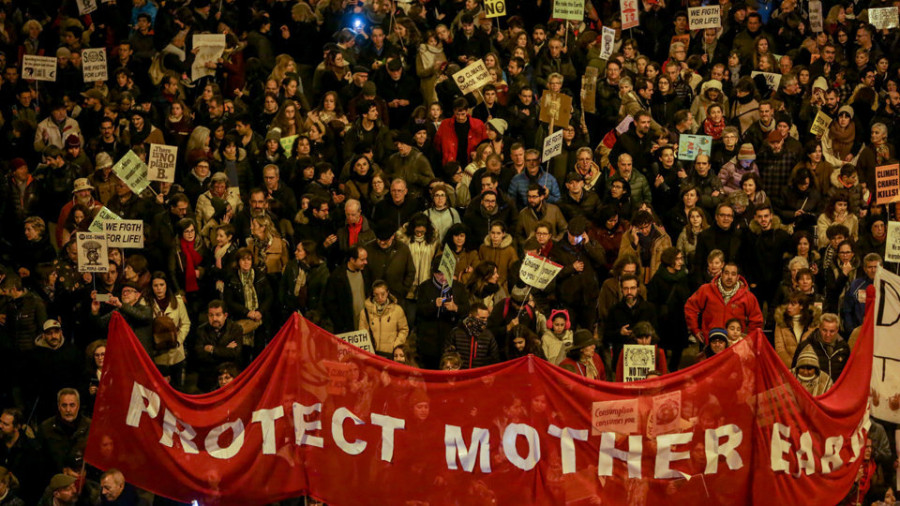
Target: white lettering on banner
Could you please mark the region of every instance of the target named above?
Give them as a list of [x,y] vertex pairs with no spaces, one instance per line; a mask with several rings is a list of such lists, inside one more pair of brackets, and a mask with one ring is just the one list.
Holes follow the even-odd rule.
[[382,427],[382,437],[381,460],[388,462],[392,462],[395,443],[395,430],[405,430],[405,420],[396,418],[386,415],[375,413],[371,413],[371,424]]
[[276,454],[275,421],[284,416],[284,406],[280,406],[270,409],[260,409],[252,413],[252,423],[260,423],[262,432],[263,446],[263,454]]
[[588,430],[583,430],[575,429],[568,427],[561,428],[551,423],[548,429],[548,433],[552,436],[560,438],[562,463],[562,470],[563,474],[570,474],[576,472],[576,465],[575,440],[582,441],[587,441],[588,437]]
[[57,75],[57,60],[55,57],[31,55],[27,54],[23,55],[22,68],[22,78],[28,80],[55,82]]
[[82,63],[83,79],[85,83],[93,83],[99,81],[104,81],[108,80],[108,66],[105,48],[87,48],[82,50]]
[[801,434],[800,441],[800,449],[796,452],[796,456],[799,466],[800,474],[806,473],[807,475],[811,475],[815,473],[815,463],[812,451],[812,439],[809,432],[805,432]]
[[[244,441],[244,426],[242,421],[239,419],[232,422],[227,422],[211,430],[205,439],[205,447],[208,454],[213,457],[219,459],[228,459],[236,455],[243,445]],[[232,441],[227,447],[223,448],[219,445],[219,438],[227,431],[232,431]]]
[[838,435],[826,439],[824,444],[825,452],[821,459],[822,474],[828,474],[841,468],[843,463],[839,455],[839,453],[843,445],[843,436]]
[[707,5],[709,6],[692,7],[688,9],[689,24],[690,30],[694,30],[710,28],[719,28],[721,24],[720,9],[719,5]]
[[627,463],[628,472],[629,478],[641,478],[642,474],[642,436],[638,435],[632,435],[628,436],[628,451],[619,450],[615,446],[616,433],[612,432],[604,432],[601,436],[601,442],[598,457],[598,463],[597,470],[598,476],[612,476],[613,472],[613,459],[621,460]]
[[790,441],[782,438],[790,437],[791,428],[779,423],[775,423],[773,427],[770,448],[770,466],[773,472],[780,472],[789,473],[789,462],[784,459],[784,455],[790,453]]
[[542,162],[548,161],[562,152],[563,138],[563,134],[564,130],[560,129],[545,138],[543,143]]
[[159,443],[168,447],[173,447],[174,440],[173,437],[177,433],[183,451],[188,454],[198,454],[199,452],[196,444],[193,440],[197,435],[193,428],[188,424],[177,419],[169,409],[165,409],[162,427],[163,429]]
[[663,479],[670,478],[674,479],[683,477],[682,473],[671,469],[670,464],[675,461],[690,459],[690,451],[676,452],[672,447],[676,445],[683,445],[691,442],[693,435],[692,431],[687,433],[665,434],[657,436],[656,440],[658,448],[655,463],[654,479]]
[[490,448],[490,434],[488,429],[476,427],[472,428],[472,438],[470,446],[466,446],[461,427],[453,425],[445,425],[445,434],[444,439],[447,468],[451,470],[457,470],[457,455],[464,472],[473,472],[476,456],[478,457],[481,473],[491,473]]
[[154,418],[158,415],[160,406],[160,398],[158,394],[146,388],[137,382],[133,382],[132,393],[126,420],[126,425],[133,427],[139,427],[141,413],[147,413],[150,418]]
[[[713,429],[707,429],[705,436],[705,444],[707,463],[704,474],[714,474],[718,472],[718,465],[719,457],[724,457],[727,465],[730,470],[736,470],[743,467],[743,462],[741,457],[737,450],[743,440],[743,436],[741,428],[734,424],[729,424]],[[720,441],[722,437],[727,438],[724,443]]]
[[482,59],[478,59],[453,75],[453,79],[457,84],[461,92],[465,94],[475,91],[492,82],[493,79],[488,71]]
[[321,430],[322,424],[321,419],[307,422],[305,417],[314,413],[321,413],[322,407],[321,402],[310,406],[306,406],[295,402],[293,405],[293,415],[295,439],[295,444],[299,446],[306,445],[322,448],[324,447],[324,438],[310,435],[309,432],[314,431]]
[[[506,457],[514,466],[525,471],[529,471],[534,468],[540,460],[541,456],[539,437],[537,430],[527,424],[513,423],[507,426],[504,432],[502,446]],[[520,436],[524,436],[528,445],[528,454],[523,458],[518,452],[516,445],[516,439]]]
[[345,439],[343,426],[344,422],[347,418],[351,419],[355,425],[361,425],[365,423],[348,409],[344,407],[340,407],[335,410],[332,419],[331,432],[336,445],[347,454],[352,455],[359,455],[366,449],[367,443],[358,439],[351,443]]

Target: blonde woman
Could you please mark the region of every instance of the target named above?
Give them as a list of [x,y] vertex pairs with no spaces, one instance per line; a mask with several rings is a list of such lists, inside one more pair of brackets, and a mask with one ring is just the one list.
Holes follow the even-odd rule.
[[286,241],[282,239],[271,219],[266,215],[252,218],[250,226],[251,237],[247,238],[247,244],[253,253],[254,263],[265,265],[266,273],[271,276],[280,275],[289,259],[288,248]]

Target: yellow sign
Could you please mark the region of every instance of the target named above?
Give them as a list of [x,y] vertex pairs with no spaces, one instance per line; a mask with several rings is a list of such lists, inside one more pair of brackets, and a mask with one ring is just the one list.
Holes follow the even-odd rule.
[[506,15],[506,7],[505,0],[485,0],[483,9],[485,13],[485,18],[492,18],[504,16]]

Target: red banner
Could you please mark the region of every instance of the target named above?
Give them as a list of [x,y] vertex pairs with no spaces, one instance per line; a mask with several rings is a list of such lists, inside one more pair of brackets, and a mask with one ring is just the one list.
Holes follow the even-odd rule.
[[638,505],[659,504],[835,504],[851,487],[865,447],[866,410],[872,351],[871,318],[840,380],[826,395],[813,400],[795,380],[759,332],[710,360],[661,378],[626,384],[587,381],[532,356],[472,371],[444,372],[413,370],[358,350],[295,315],[260,357],[227,387],[206,395],[181,395],[166,384],[124,321],[116,316],[111,322],[106,359],[87,450],[87,461],[102,469],[117,467],[136,486],[180,501],[227,505],[263,504],[308,493],[333,505],[384,504],[598,504]]

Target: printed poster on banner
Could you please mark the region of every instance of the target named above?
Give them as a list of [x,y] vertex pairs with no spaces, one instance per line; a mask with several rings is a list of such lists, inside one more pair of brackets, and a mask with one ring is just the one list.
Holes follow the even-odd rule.
[[370,335],[368,329],[353,331],[335,335],[337,337],[345,342],[370,353],[375,354],[375,349]]
[[765,79],[768,87],[773,90],[777,90],[781,79],[783,74],[777,73],[766,72],[756,71],[751,71],[751,77],[754,78],[758,75],[762,75]]
[[820,110],[817,113],[810,127],[810,133],[818,137],[823,135],[828,129],[832,121],[832,118]]
[[113,171],[135,194],[139,194],[149,186],[148,171],[147,165],[130,149],[113,167]]
[[86,15],[91,13],[98,9],[97,0],[76,0],[77,5],[80,15]]
[[[900,423],[900,277],[879,266],[875,279],[875,298],[874,347],[871,384],[871,402],[872,416],[894,423]],[[900,249],[896,240],[891,244],[892,225],[896,228],[900,223],[890,222],[888,226],[888,244],[885,249],[887,258],[891,249]],[[899,235],[895,230],[894,237]]]
[[876,176],[876,201],[877,205],[892,204],[890,203],[900,202],[900,164],[879,166],[875,168]]
[[623,378],[625,382],[637,381],[646,379],[648,373],[656,369],[656,347],[653,345],[624,345],[623,354],[623,367],[624,371]]
[[692,7],[688,9],[689,25],[689,30],[694,30],[710,28],[719,28],[721,24],[720,9],[719,5],[706,5],[708,6]]
[[621,20],[622,24],[621,29],[624,30],[639,26],[639,8],[638,0],[620,0],[620,4]]
[[506,15],[506,5],[505,0],[485,0],[483,8],[486,18],[494,18],[504,16]]
[[892,7],[873,8],[867,10],[869,22],[877,29],[891,29],[898,28],[900,25],[898,22],[898,6],[890,6]]
[[76,236],[78,255],[78,272],[97,273],[104,273],[109,271],[109,264],[106,240],[106,235],[102,233],[78,232]]
[[119,220],[106,220],[102,221],[103,230],[105,234],[107,246],[111,248],[144,248],[144,224],[142,220]]
[[107,54],[105,48],[90,48],[82,50],[82,61],[83,79],[85,83],[93,83],[99,81],[108,81],[108,71]]
[[478,59],[453,75],[454,80],[463,94],[467,94],[479,89],[484,86],[491,83],[493,79],[487,69],[482,59]]
[[540,290],[545,289],[557,274],[562,270],[563,266],[533,253],[528,253],[523,260],[520,270],[520,279],[525,283]]
[[640,416],[638,403],[638,399],[628,399],[624,400],[592,402],[591,416],[592,420],[591,435],[596,436],[600,435],[604,432],[613,432],[623,434],[627,434],[637,431]]
[[22,69],[22,78],[28,80],[55,82],[57,70],[57,59],[53,57],[30,55],[27,54],[23,56]]
[[172,146],[156,144],[151,144],[148,154],[148,180],[174,183],[177,156],[177,146]]
[[562,153],[563,135],[564,129],[560,129],[545,138],[543,144],[543,150],[541,159],[542,163],[547,161]]
[[712,137],[703,135],[690,135],[682,134],[679,136],[678,151],[678,160],[695,160],[698,155],[703,154],[707,155],[711,154]]
[[601,50],[599,58],[604,60],[608,60],[613,51],[615,43],[615,29],[603,26],[601,33]]
[[449,245],[445,244],[440,263],[439,270],[444,276],[445,282],[448,286],[452,286],[458,259]]
[[580,21],[584,19],[584,0],[554,0],[552,15],[553,18],[569,20]]
[[809,21],[811,30],[815,33],[820,33],[824,31],[823,22],[824,21],[822,4],[820,0],[809,0]]
[[211,69],[206,66],[207,63],[215,63],[222,55],[226,47],[226,38],[224,34],[195,34],[193,37],[193,47],[197,52],[193,63],[191,67],[191,80],[195,81],[204,77],[210,77],[215,75],[215,69]]
[[104,228],[103,223],[108,221],[121,220],[123,219],[103,205],[98,212],[91,223],[88,229],[89,232],[100,233],[104,232]]
[[648,423],[648,436],[655,437],[659,435],[680,432],[682,424],[681,407],[682,409],[682,392],[679,390],[652,397],[652,410],[650,414],[650,420]]

